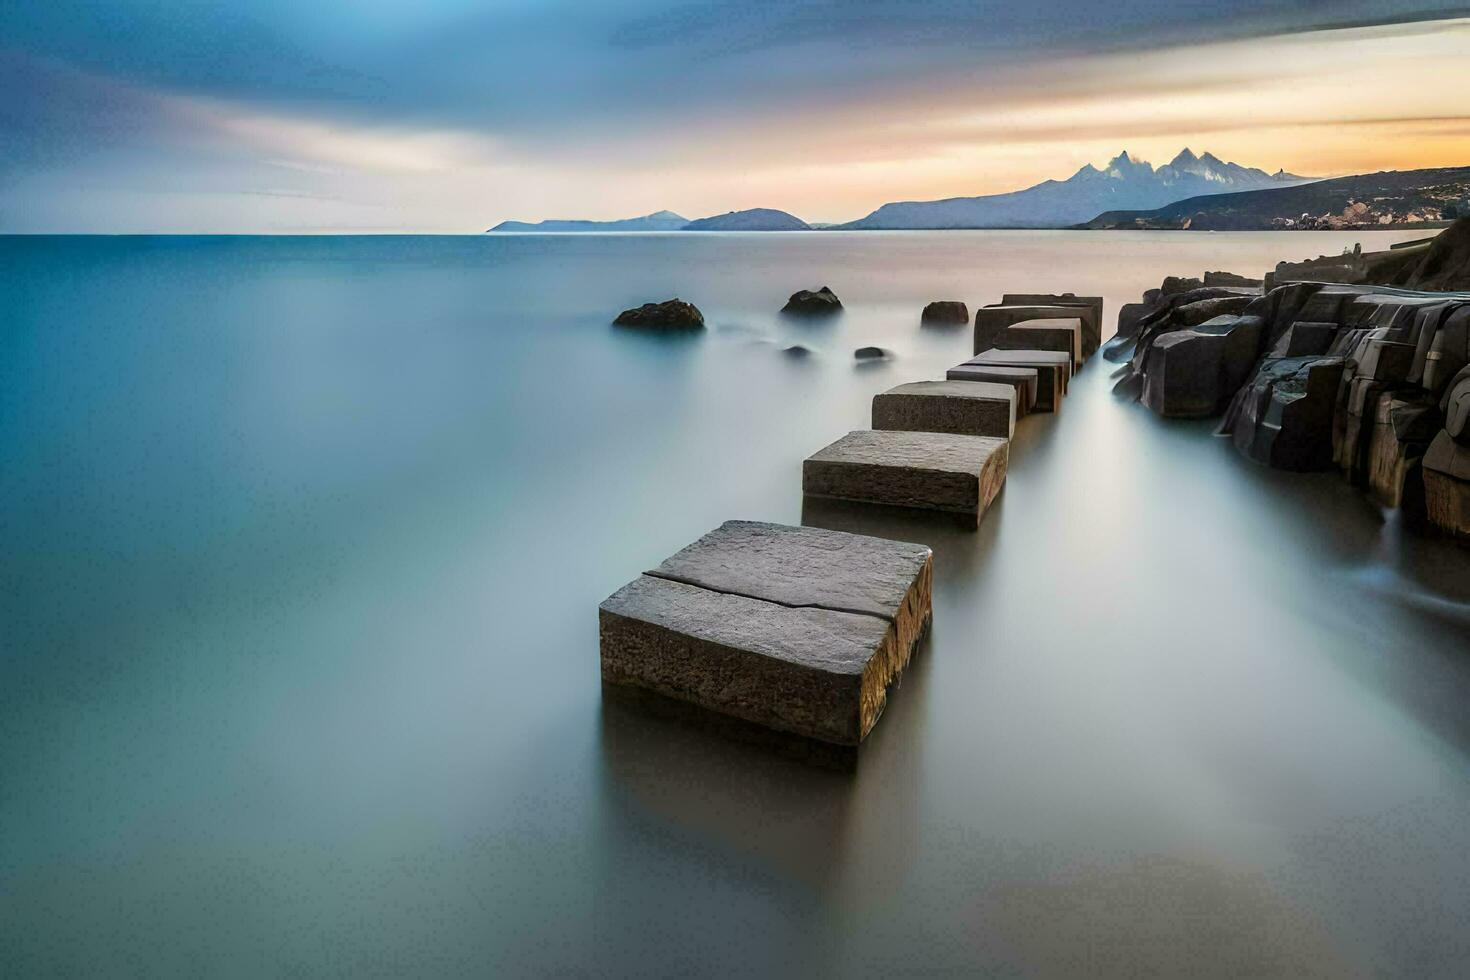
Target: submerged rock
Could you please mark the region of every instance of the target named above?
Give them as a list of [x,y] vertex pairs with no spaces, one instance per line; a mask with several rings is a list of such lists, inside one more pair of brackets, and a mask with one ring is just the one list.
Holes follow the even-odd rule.
[[809,357],[813,353],[810,348],[798,344],[786,347],[782,349],[782,353],[788,357],[798,359]]
[[927,304],[921,315],[921,322],[927,324],[966,324],[969,320],[969,314],[967,305],[960,301],[935,301]]
[[818,316],[836,313],[842,309],[842,303],[829,287],[823,286],[816,290],[801,290],[791,295],[781,312],[806,316]]
[[693,305],[676,298],[660,303],[646,303],[641,306],[623,311],[614,321],[614,325],[656,329],[703,329],[705,325],[701,311]]
[[857,348],[854,352],[854,357],[858,360],[873,360],[885,358],[889,355],[884,349],[874,346],[865,346]]

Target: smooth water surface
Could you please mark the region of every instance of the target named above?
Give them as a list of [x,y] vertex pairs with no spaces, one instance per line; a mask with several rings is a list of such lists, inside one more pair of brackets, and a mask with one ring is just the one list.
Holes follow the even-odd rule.
[[[993,303],[1003,290],[1101,292],[1115,311],[1167,273],[1249,272],[1390,235],[960,232],[442,238],[0,238],[0,975],[184,975],[865,974],[1461,976],[1470,953],[1470,562],[1465,551],[1405,533],[1334,475],[1276,474],[1242,461],[1202,423],[1167,423],[1112,399],[1101,359],[1079,376],[1061,414],[1021,423],[1006,489],[975,534],[863,514],[807,518],[931,543],[937,549],[933,631],[851,774],[826,772],[602,701],[597,664],[597,603],[629,578],[727,518],[801,521],[800,460],[866,419],[871,395],[896,383],[934,377],[969,353],[969,329],[920,329],[917,311],[932,298]],[[699,336],[656,336],[609,328],[620,308],[676,295],[701,305],[711,328]],[[827,284],[848,307],[831,323],[783,323],[775,312],[794,289]],[[894,359],[858,366],[853,348],[888,347]]]

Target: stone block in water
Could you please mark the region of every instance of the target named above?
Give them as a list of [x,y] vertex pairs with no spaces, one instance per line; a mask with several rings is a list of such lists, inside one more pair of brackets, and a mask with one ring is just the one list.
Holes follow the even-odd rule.
[[639,689],[763,727],[837,745],[858,745],[883,712],[889,689],[908,662],[931,616],[932,553],[929,547],[838,531],[730,520],[617,591],[599,606],[601,667],[604,683]]
[[1155,413],[1168,417],[1198,418],[1216,415],[1228,405],[1254,366],[1264,326],[1261,318],[1252,316],[1220,316],[1197,326],[1164,334],[1155,339],[1145,355],[1142,401]]
[[1072,370],[1074,374],[1081,369],[1082,320],[1074,317],[1060,318],[1041,318],[1022,321],[1011,325],[998,332],[993,339],[993,346],[997,349],[1031,349],[1060,351],[1068,353],[1072,359]]
[[1231,436],[1238,451],[1256,461],[1279,469],[1306,470],[1323,469],[1332,463],[1334,409],[1344,368],[1341,358],[1267,358],[1250,382],[1241,389]]
[[1064,352],[1036,350],[1002,350],[993,348],[979,353],[959,366],[1022,367],[1036,370],[1038,374],[1038,385],[1035,410],[1039,412],[1054,412],[1060,410],[1062,397],[1066,392],[1071,370],[1071,358]]
[[1017,397],[1017,419],[1035,410],[1038,387],[1038,371],[1033,368],[964,363],[948,370],[946,380],[1006,384],[1014,387]]
[[1422,461],[1426,516],[1431,525],[1464,541],[1470,542],[1470,447],[1455,442],[1448,431],[1442,430],[1433,440]]
[[967,528],[977,526],[981,516],[1004,484],[1008,459],[1008,439],[944,433],[881,430],[855,430],[805,460],[803,467],[803,492],[811,496],[951,514],[959,517]]
[[[1015,294],[1007,293],[1002,296],[1001,306],[1021,306],[1025,305],[1079,307],[1087,312],[1083,315],[1084,327],[1081,356],[1083,360],[1090,358],[1101,345],[1101,328],[1103,320],[1103,298],[1099,296],[1077,296],[1071,293],[1057,294]],[[1120,333],[1123,320],[1120,313]]]
[[977,353],[995,347],[995,339],[1006,327],[1029,320],[1055,318],[1078,318],[1080,314],[1090,318],[1090,312],[1083,307],[1058,305],[1003,305],[982,307],[976,311],[973,344],[973,351]]
[[1017,391],[1011,385],[988,382],[944,380],[916,382],[897,386],[875,396],[872,405],[872,429],[936,432],[1012,438],[1017,412]]

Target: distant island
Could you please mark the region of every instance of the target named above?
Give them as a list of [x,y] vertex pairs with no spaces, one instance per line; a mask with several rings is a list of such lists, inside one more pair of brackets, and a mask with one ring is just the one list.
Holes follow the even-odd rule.
[[682,228],[686,231],[794,231],[811,230],[811,226],[804,221],[785,211],[765,208],[758,208],[732,212],[691,221]]
[[511,220],[503,221],[488,230],[488,232],[596,232],[623,231],[678,231],[688,224],[690,220],[667,209],[646,215],[625,219],[604,221],[584,220],[560,220],[554,219],[531,223]]
[[1470,167],[1383,172],[1324,180],[1300,186],[1193,197],[1150,210],[1119,210],[1102,213],[1080,227],[1092,229],[1282,230],[1359,229],[1388,226],[1445,223],[1470,213]]

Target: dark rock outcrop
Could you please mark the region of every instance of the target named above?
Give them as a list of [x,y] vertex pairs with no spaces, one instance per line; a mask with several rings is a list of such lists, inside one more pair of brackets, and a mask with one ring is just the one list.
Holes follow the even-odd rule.
[[1341,358],[1273,358],[1264,361],[1252,381],[1241,389],[1234,412],[1232,438],[1237,449],[1250,458],[1275,468],[1293,470],[1317,470],[1327,468],[1332,463],[1331,435],[1336,394],[1346,364]]
[[866,346],[857,348],[854,352],[855,359],[860,360],[873,360],[882,359],[887,356],[887,352],[882,348],[875,346]]
[[934,301],[926,305],[921,316],[921,322],[925,324],[967,324],[970,317],[967,305],[960,301]]
[[641,328],[669,330],[703,329],[705,325],[701,311],[693,305],[676,298],[660,303],[646,303],[638,307],[624,311],[613,321],[615,325]]
[[1141,399],[1156,413],[1168,417],[1210,417],[1218,414],[1227,406],[1255,363],[1264,325],[1260,317],[1222,315],[1199,325],[1165,334],[1150,345]]
[[1456,291],[1470,289],[1470,217],[1462,217],[1436,236],[1409,278],[1408,286],[1415,289]]
[[829,287],[825,285],[816,290],[801,290],[791,295],[781,312],[789,314],[805,316],[822,316],[837,313],[842,309],[842,303]]

